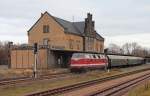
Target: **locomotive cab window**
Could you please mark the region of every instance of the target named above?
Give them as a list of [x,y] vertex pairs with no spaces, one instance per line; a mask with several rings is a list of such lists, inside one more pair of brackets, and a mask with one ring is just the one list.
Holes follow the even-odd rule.
[[99,60],[101,58],[99,54],[98,56]]
[[93,57],[90,53],[89,56],[90,58],[94,58]]
[[104,56],[102,55],[99,56],[102,58],[104,58]]
[[93,56],[94,60],[96,57],[94,54]]
[[73,56],[71,57],[76,58],[84,58],[86,56],[84,54],[80,54],[76,53],[78,54],[73,54]]
[[86,53],[85,58],[90,58],[90,56],[91,55],[87,54]]

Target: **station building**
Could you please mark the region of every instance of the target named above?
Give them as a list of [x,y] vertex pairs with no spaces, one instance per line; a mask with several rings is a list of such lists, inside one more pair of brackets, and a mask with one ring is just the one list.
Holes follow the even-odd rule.
[[[29,29],[28,34],[28,46],[33,46],[34,43],[38,43],[39,47],[39,65],[42,66],[46,66],[44,67],[39,67],[42,68],[61,67],[68,67],[70,62],[70,59],[73,53],[78,52],[88,52],[99,53],[103,53],[104,49],[104,38],[96,32],[95,27],[95,23],[92,19],[92,14],[88,13],[87,16],[84,21],[78,22],[72,22],[53,16],[47,12],[43,13],[42,13],[40,17],[34,25]],[[32,53],[33,48],[13,48],[11,54],[11,61],[13,68],[17,68],[16,66],[20,66],[19,69],[20,68],[29,68],[27,65],[29,65],[31,69],[33,62],[34,64],[34,58],[33,51]],[[20,57],[25,58],[25,60],[19,61],[18,57]],[[20,52],[19,55],[20,56],[16,55],[19,53],[16,52]],[[22,61],[22,67],[20,65]],[[17,63],[17,62],[21,62],[20,63]],[[23,66],[27,66],[25,67],[24,67]]]

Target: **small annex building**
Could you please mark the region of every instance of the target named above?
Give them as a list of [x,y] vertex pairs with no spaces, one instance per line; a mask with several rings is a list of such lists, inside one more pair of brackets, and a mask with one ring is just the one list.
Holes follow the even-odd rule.
[[92,14],[88,13],[87,16],[84,21],[78,22],[72,22],[58,18],[58,17],[53,16],[47,12],[43,13],[42,13],[40,17],[34,25],[29,29],[28,34],[28,44],[29,45],[21,47],[23,46],[12,48],[11,55],[11,64],[12,68],[31,68],[34,63],[34,57],[32,45],[33,47],[34,43],[38,43],[39,47],[38,58],[39,58],[38,65],[39,63],[39,68],[43,68],[60,67],[68,67],[70,62],[71,55],[75,52],[88,52],[99,53],[103,53],[104,49],[104,38],[96,32],[95,27],[95,23],[92,19]]

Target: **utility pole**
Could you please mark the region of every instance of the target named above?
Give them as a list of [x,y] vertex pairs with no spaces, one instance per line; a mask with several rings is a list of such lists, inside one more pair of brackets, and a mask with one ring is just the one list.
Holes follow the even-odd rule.
[[11,68],[11,48],[13,44],[13,42],[8,42],[8,47],[7,45],[8,49],[7,47],[8,55],[8,68]]
[[34,78],[37,78],[37,57],[38,45],[37,43],[34,43],[34,67],[33,74]]

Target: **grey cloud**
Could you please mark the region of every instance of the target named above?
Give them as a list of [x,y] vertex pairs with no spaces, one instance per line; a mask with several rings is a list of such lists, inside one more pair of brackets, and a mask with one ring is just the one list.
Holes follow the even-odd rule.
[[25,37],[28,29],[33,25],[40,16],[40,13],[46,11],[53,15],[67,20],[72,21],[74,15],[74,21],[83,21],[86,16],[86,12],[91,12],[93,15],[93,19],[95,20],[96,26],[97,31],[103,36],[109,36],[124,35],[142,33],[149,33],[150,29],[149,30],[150,20],[150,0],[93,0],[95,1],[89,0],[0,0],[0,35],[4,35],[17,36]]

